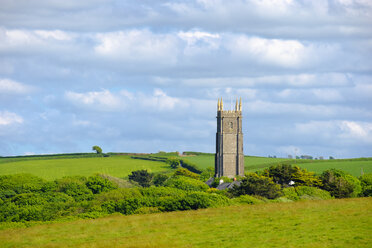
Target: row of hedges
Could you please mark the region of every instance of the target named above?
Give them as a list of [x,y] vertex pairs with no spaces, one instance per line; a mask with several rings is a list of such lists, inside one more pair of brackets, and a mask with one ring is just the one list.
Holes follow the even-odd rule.
[[176,157],[171,157],[166,160],[166,161],[172,168],[176,168],[181,167],[185,168],[190,171],[194,173],[200,174],[204,171],[200,169],[199,169],[196,164],[193,163],[185,159],[181,159]]

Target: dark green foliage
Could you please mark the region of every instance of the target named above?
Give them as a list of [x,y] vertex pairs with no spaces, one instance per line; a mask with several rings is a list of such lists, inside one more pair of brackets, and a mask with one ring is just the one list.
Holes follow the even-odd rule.
[[289,164],[279,164],[275,166],[271,166],[269,169],[265,169],[264,171],[264,175],[272,178],[275,183],[282,185],[288,185],[291,180],[292,182],[292,174],[295,173],[295,169]]
[[92,149],[94,152],[95,150],[97,154],[102,154],[102,149],[98,146],[93,146]]
[[169,177],[167,175],[163,174],[156,174],[153,179],[153,181],[152,181],[155,186],[162,186],[164,183]]
[[330,199],[332,198],[329,192],[315,187],[301,186],[297,187],[290,187],[283,189],[284,198],[285,197],[293,201],[302,200],[323,200]]
[[314,186],[318,187],[321,186],[321,180],[313,172],[309,172],[305,169],[301,169],[301,168],[297,166],[293,166],[290,164],[277,164],[279,165],[272,166],[268,169],[265,169],[261,174],[268,177],[271,177],[275,183],[279,184],[285,187],[289,185],[290,181],[294,182],[296,186]]
[[369,174],[365,174],[359,177],[359,181],[360,179],[362,189],[361,196],[369,197],[372,196],[372,173],[367,173]]
[[171,187],[180,189],[188,191],[205,191],[210,188],[205,184],[205,183],[198,180],[187,177],[181,176],[176,176],[178,177],[174,177],[167,180],[164,185],[168,187]]
[[215,194],[210,194],[203,192],[194,192],[187,194],[174,197],[163,197],[161,200],[161,209],[164,211],[190,210],[193,210],[203,208],[222,206],[229,204],[229,199],[223,196]]
[[178,168],[174,173],[175,176],[184,176],[189,177],[195,179],[199,179],[199,175],[188,170],[189,169],[183,168]]
[[328,191],[333,196],[337,198],[345,198],[354,196],[359,191],[361,191],[361,186],[359,190],[360,182],[356,181],[357,179],[350,175],[349,175],[342,171],[334,169],[330,169],[323,172],[321,176],[322,184],[323,184],[322,188]]
[[88,178],[86,185],[94,194],[99,194],[97,193],[105,192],[118,188],[114,183],[107,179],[100,176],[101,175],[96,175]]
[[150,173],[145,170],[136,170],[138,171],[134,171],[129,175],[129,179],[133,181],[137,182],[143,187],[149,187],[153,178],[153,174]]
[[265,197],[269,199],[274,199],[282,195],[281,191],[280,186],[274,183],[272,179],[264,176],[260,176],[254,173],[252,173],[247,175],[246,176],[242,181],[241,185],[239,186],[234,186],[230,191],[233,195],[238,196],[247,194],[250,195],[257,195]]
[[167,163],[172,167],[170,168],[174,168],[174,169],[179,167],[181,162],[180,163],[180,159],[174,157],[170,157],[166,160],[166,164]]

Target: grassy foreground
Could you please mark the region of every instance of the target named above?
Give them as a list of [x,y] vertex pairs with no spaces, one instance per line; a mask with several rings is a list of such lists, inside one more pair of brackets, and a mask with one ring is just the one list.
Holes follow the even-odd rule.
[[308,201],[288,203],[276,203],[255,205],[233,206],[223,208],[144,215],[120,216],[113,216],[92,220],[81,220],[70,222],[40,225],[27,228],[8,229],[0,231],[0,247],[7,247],[370,247],[372,240],[370,233],[372,225],[372,198],[358,198],[318,201]]

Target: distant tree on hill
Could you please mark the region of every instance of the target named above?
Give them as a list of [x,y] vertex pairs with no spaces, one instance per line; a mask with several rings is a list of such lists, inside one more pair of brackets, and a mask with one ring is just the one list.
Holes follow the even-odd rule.
[[102,149],[98,146],[93,146],[92,149],[94,152],[95,150],[97,154],[102,154]]

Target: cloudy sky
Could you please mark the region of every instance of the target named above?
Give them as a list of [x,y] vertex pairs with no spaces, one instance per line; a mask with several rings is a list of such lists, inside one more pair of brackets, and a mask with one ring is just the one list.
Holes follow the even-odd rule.
[[0,156],[76,152],[90,152],[93,145],[100,145],[105,152],[124,152],[191,151],[215,152],[216,106],[218,97],[223,97],[227,109],[238,96],[243,98],[244,154],[263,156],[274,155],[284,157],[293,153],[338,158],[372,156],[372,0],[228,0],[140,0],[63,0],[1,0],[0,9]]

